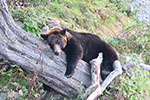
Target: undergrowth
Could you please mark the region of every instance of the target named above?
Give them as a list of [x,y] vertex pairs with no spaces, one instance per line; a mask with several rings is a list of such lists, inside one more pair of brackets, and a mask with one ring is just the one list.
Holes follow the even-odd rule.
[[[123,15],[127,13],[122,13],[123,10],[117,5],[119,5],[126,8],[127,5],[122,6],[121,4],[123,3],[119,2],[115,2],[115,0],[112,1],[112,3],[108,0],[51,0],[51,2],[48,1],[50,0],[43,0],[45,1],[38,0],[38,2],[34,2],[33,0],[26,0],[29,2],[24,2],[24,5],[19,5],[19,3],[15,1],[15,5],[12,1],[10,4],[9,8],[12,13],[13,16],[16,21],[18,20],[22,22],[25,26],[24,28],[27,32],[35,34],[37,36],[39,36],[40,29],[48,24],[49,24],[48,18],[55,18],[61,21],[62,24],[66,27],[72,29],[95,33],[93,34],[99,33],[100,27],[101,29],[104,27],[101,27],[102,25],[111,29],[115,26],[114,23],[116,23],[120,21],[125,26],[124,28],[126,29],[132,26],[132,21],[134,22],[134,20],[127,19],[123,19]],[[129,25],[128,20],[131,21]],[[125,11],[128,9],[124,9]]]
[[149,100],[150,96],[150,81],[148,81],[150,77],[150,73],[146,71],[141,69],[142,68],[137,67],[137,68],[130,69],[127,73],[122,75],[121,77],[120,86],[121,88],[120,89],[122,92],[125,98],[129,99],[130,100]]
[[35,69],[34,70],[34,76],[27,75],[19,66],[15,65],[7,65],[5,66],[6,65],[2,66],[1,65],[2,69],[0,69],[0,93],[7,93],[7,99],[12,100],[17,99],[14,97],[18,97],[19,100],[36,100],[40,98],[40,94],[43,93],[42,84],[42,83],[37,80],[37,73]]

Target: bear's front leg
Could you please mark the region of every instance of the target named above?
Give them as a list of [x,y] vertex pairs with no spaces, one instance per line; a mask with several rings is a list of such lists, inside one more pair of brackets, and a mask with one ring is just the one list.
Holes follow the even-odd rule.
[[65,76],[68,78],[72,77],[75,70],[77,64],[80,59],[82,59],[83,53],[83,51],[81,45],[74,40],[70,40],[68,44],[67,45],[67,46],[64,50],[66,54],[67,66],[67,67],[66,71]]
[[68,65],[67,63],[67,68],[65,74],[65,75],[67,78],[71,78],[73,76],[75,68],[77,63],[72,64],[74,63],[73,62],[71,63],[70,61]]

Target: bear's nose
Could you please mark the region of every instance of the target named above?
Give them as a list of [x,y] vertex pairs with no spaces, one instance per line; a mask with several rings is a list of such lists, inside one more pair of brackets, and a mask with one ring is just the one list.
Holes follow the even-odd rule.
[[56,56],[57,55],[58,57],[59,53],[60,52],[54,52]]
[[54,48],[54,54],[58,56],[61,52],[61,49],[59,45],[57,44],[55,44],[53,50]]

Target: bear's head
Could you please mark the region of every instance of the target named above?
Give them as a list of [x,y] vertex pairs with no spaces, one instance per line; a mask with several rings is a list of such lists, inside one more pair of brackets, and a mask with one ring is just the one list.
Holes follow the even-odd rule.
[[68,35],[67,36],[68,32],[66,32],[66,29],[58,28],[53,28],[44,33],[40,34],[40,35],[50,46],[55,54],[55,55],[59,55],[61,53],[62,49],[66,47],[67,43]]

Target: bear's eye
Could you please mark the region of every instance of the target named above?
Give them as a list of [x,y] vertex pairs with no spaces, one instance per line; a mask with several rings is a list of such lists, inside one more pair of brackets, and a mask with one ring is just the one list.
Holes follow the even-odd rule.
[[62,49],[63,47],[63,42],[61,41],[60,40],[59,44]]
[[57,40],[56,44],[57,44],[62,48],[63,47],[63,43],[62,40]]
[[52,43],[48,43],[51,48],[52,50],[54,45]]

